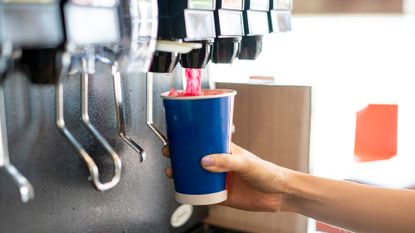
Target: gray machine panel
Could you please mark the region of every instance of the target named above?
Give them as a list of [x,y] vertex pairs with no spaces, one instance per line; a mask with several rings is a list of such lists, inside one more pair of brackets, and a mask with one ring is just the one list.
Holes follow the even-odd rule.
[[[9,178],[0,171],[0,233],[53,233],[80,232],[103,233],[138,232],[143,233],[186,232],[207,215],[207,208],[195,208],[193,216],[186,224],[178,228],[170,227],[170,217],[179,204],[175,202],[172,181],[165,177],[164,168],[169,165],[169,161],[161,155],[161,144],[153,133],[146,126],[145,113],[145,74],[134,73],[123,78],[126,106],[126,121],[128,134],[146,150],[148,157],[144,163],[139,163],[137,154],[117,136],[115,109],[112,90],[113,90],[109,67],[99,64],[97,68],[97,75],[90,78],[90,113],[92,121],[120,154],[123,164],[121,181],[114,189],[101,193],[95,190],[87,179],[89,173],[86,167],[73,149],[58,132],[55,126],[55,102],[53,85],[34,85],[19,75],[9,78],[6,82],[6,111],[8,123],[10,159],[23,174],[28,178],[35,188],[35,200],[25,204],[21,203],[16,187]],[[65,114],[67,125],[99,163],[100,169],[110,177],[112,165],[108,155],[88,133],[86,128],[82,126],[81,121],[79,97],[80,81],[78,77],[73,77],[65,85]],[[164,119],[161,100],[156,95],[172,87],[181,88],[180,68],[176,67],[176,73],[168,77],[164,75],[155,75],[154,122],[164,130]]]

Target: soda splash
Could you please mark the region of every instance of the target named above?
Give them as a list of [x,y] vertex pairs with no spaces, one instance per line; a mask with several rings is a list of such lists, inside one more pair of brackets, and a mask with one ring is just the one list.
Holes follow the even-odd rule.
[[186,87],[184,91],[182,90],[176,90],[172,88],[169,93],[168,96],[178,97],[189,96],[198,96],[202,94],[201,87],[201,77],[202,69],[196,69],[186,68],[185,71],[186,83]]

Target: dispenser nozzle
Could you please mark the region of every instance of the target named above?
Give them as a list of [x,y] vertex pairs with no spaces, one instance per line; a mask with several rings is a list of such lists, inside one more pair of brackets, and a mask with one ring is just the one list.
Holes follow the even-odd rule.
[[178,63],[180,54],[186,54],[195,50],[203,48],[203,44],[195,42],[170,41],[167,40],[158,40],[157,42],[156,49],[150,69],[150,72],[159,73],[171,73],[174,69]]
[[194,68],[198,69],[203,68],[207,65],[210,60],[212,56],[212,52],[213,42],[211,41],[199,41],[202,45],[202,47],[198,49],[195,49],[186,54],[181,54],[180,57],[180,64],[181,64],[183,68]]

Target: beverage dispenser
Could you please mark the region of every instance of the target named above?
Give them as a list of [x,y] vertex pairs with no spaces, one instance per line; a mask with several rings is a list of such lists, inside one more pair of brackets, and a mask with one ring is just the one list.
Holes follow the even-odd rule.
[[212,63],[223,63],[228,64],[232,63],[235,58],[239,56],[240,50],[240,46],[242,38],[244,34],[244,29],[243,16],[242,12],[244,9],[244,0],[216,0],[216,9],[214,13],[215,18],[216,32],[216,36],[213,49]]
[[[15,106],[8,96],[20,93],[6,88],[5,107],[0,94],[1,143],[0,170],[0,232],[138,232],[184,232],[201,223],[201,219],[206,215],[206,208],[186,208],[190,218],[183,222],[179,219],[184,210],[174,201],[172,185],[162,172],[169,162],[161,156],[158,143],[149,133],[142,108],[145,104],[145,75],[141,73],[149,70],[156,45],[160,51],[182,54],[194,48],[201,48],[200,44],[177,39],[156,43],[158,24],[158,3],[154,0],[132,0],[128,1],[98,0],[67,0],[61,1],[9,0],[0,2],[0,41],[1,45],[0,70],[3,76],[15,71],[26,74],[31,82],[23,83],[25,90],[29,90],[28,96],[18,97],[34,107],[22,110],[27,105]],[[9,173],[19,186],[23,202],[33,198],[32,183],[36,190],[36,199],[28,205],[21,205],[14,195],[9,180],[2,177]],[[12,116],[24,114],[29,123],[20,131]],[[8,128],[13,137],[6,143],[4,107],[7,111]],[[156,89],[163,89],[175,78],[155,84]],[[158,105],[154,110],[156,120],[163,114]],[[6,145],[10,145],[11,160],[15,166],[10,166]],[[146,154],[155,154],[145,163],[137,163],[144,160]],[[88,183],[86,176],[97,190],[106,192],[95,192]],[[12,82],[14,88],[20,88],[21,82]],[[15,167],[23,172],[29,179],[22,177]],[[73,148],[80,157],[73,156]],[[25,151],[30,153],[24,154],[15,152]],[[123,163],[121,180],[121,158]]]
[[[0,74],[10,80],[9,74],[18,71],[27,76],[31,99],[26,101],[34,105],[33,114],[29,116],[34,126],[26,131],[15,133],[22,142],[7,142],[5,109],[12,106],[3,95],[4,88],[0,87],[0,168],[10,174],[19,187],[22,201],[33,199],[32,183],[36,189],[37,198],[28,205],[20,205],[20,201],[9,199],[7,184],[0,178],[0,232],[134,232],[168,232],[183,233],[200,226],[207,213],[207,207],[181,206],[174,200],[172,183],[164,176],[163,171],[170,162],[162,158],[158,139],[148,132],[154,132],[166,147],[167,139],[163,136],[164,122],[161,101],[155,99],[153,109],[153,93],[160,93],[171,88],[182,88],[182,70],[176,69],[177,64],[184,68],[203,70],[211,59],[214,63],[231,63],[236,58],[254,60],[261,51],[263,36],[275,28],[274,24],[268,24],[273,15],[287,15],[290,8],[273,1],[271,5],[267,0],[47,0],[0,0]],[[11,158],[16,167],[10,164],[7,144],[14,149],[18,148],[31,153],[27,156],[17,154]],[[17,171],[16,166],[30,179],[31,183]],[[152,115],[160,125],[160,129],[155,128]],[[86,176],[96,190],[107,192],[95,192],[87,181]],[[10,132],[17,131],[12,124]],[[277,17],[280,23],[286,18]],[[111,170],[101,169],[102,164]],[[73,156],[73,148],[79,157]],[[109,82],[111,87],[104,86]]]
[[242,60],[254,60],[258,57],[262,50],[263,36],[269,33],[269,26],[268,13],[270,4],[269,0],[245,0],[245,7],[243,12],[244,22],[244,36],[242,37],[241,50],[238,58]]
[[[213,0],[183,0],[177,1],[159,0],[159,30],[158,35],[159,39],[181,42],[195,42],[202,45],[202,48],[191,48],[191,51],[182,51],[184,52],[180,57],[180,62],[183,68],[204,68],[211,58],[212,46],[213,41],[216,36],[214,19],[215,1]],[[153,67],[152,72],[160,72],[157,70],[161,70],[159,59],[156,58],[153,62],[154,66]],[[174,55],[170,55],[171,64],[174,68],[174,64],[179,59]],[[172,69],[166,71],[172,71]]]

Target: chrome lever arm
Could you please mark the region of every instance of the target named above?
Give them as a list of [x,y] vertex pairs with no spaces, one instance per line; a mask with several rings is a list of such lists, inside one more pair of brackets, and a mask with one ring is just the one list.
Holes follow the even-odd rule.
[[84,124],[87,128],[111,156],[114,163],[114,175],[111,181],[105,184],[99,183],[98,184],[99,180],[93,181],[99,185],[98,189],[106,190],[111,188],[118,184],[120,180],[121,174],[122,164],[121,160],[119,156],[113,148],[103,136],[99,132],[91,122],[89,115],[88,102],[89,104],[88,97],[89,93],[88,89],[89,75],[87,71],[87,60],[84,56],[81,60],[83,69],[81,80],[81,102],[82,116],[82,120]]
[[114,90],[114,95],[116,107],[117,124],[118,134],[127,144],[139,154],[139,161],[143,163],[146,159],[146,154],[143,148],[139,146],[136,142],[129,137],[126,132],[124,113],[123,92],[123,90],[121,80],[121,76],[118,68],[118,64],[117,63],[113,63],[112,67],[112,71]]
[[150,73],[147,73],[146,88],[146,112],[147,112],[146,116],[147,124],[148,126],[155,135],[159,138],[165,148],[168,144],[167,137],[156,127],[153,121],[153,73],[148,72]]
[[18,186],[22,202],[27,202],[34,199],[34,191],[33,187],[29,181],[10,163],[8,147],[7,133],[6,124],[5,107],[4,96],[4,90],[2,86],[0,86],[0,145],[0,169],[4,168],[8,174],[13,179],[14,183]]
[[[56,125],[59,130],[75,149],[81,158],[87,165],[90,175],[90,180],[95,188],[100,191],[104,191],[112,188],[119,183],[121,174],[121,161],[110,145],[89,122],[88,111],[88,101],[87,103],[88,92],[84,90],[88,85],[88,76],[83,74],[82,81],[81,87],[82,95],[82,117],[84,121],[87,120],[87,126],[88,128],[104,146],[111,155],[114,162],[114,175],[111,181],[106,183],[102,183],[99,178],[99,171],[97,165],[81,144],[66,127],[64,117],[64,96],[63,81],[67,78],[71,59],[71,56],[68,52],[62,55],[62,68],[56,87]],[[83,65],[87,61],[83,60]],[[82,72],[86,73],[85,68]],[[84,102],[86,96],[86,103]]]

